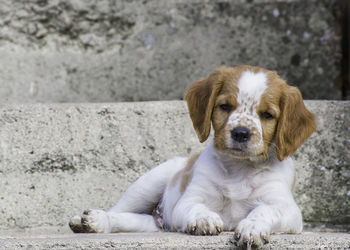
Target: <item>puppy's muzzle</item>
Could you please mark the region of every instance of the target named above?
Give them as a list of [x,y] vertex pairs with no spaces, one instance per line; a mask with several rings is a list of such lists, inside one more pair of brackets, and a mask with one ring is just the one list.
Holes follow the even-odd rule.
[[241,127],[237,128],[236,128],[231,131],[231,136],[234,141],[240,143],[244,143],[248,141],[249,141],[251,135],[249,129]]

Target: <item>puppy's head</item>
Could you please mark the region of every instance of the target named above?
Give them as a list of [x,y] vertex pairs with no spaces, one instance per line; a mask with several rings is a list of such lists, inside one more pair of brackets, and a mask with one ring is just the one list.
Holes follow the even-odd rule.
[[274,72],[257,67],[247,66],[240,66],[232,68],[222,67],[216,70],[207,78],[194,82],[186,92],[185,97],[193,124],[200,141],[203,142],[208,138],[212,124],[215,132],[214,137],[214,145],[216,149],[225,154],[237,158],[256,160],[266,158],[270,152],[275,152],[281,161],[294,153],[299,146],[316,130],[315,116],[305,108],[299,89],[290,86]]

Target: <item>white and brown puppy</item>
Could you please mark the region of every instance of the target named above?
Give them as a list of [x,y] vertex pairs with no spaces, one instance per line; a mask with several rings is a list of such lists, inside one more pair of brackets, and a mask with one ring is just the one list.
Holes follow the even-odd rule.
[[[316,129],[315,116],[305,108],[301,95],[297,88],[290,86],[274,72],[262,68],[249,66],[241,66],[233,68],[222,67],[213,72],[209,77],[195,82],[190,86],[185,95],[193,125],[201,142],[208,138],[212,124],[215,132],[213,140],[201,154],[187,158],[174,158],[158,166],[147,173],[130,186],[116,205],[107,212],[100,210],[87,210],[80,216],[73,217],[70,222],[71,229],[75,232],[95,232],[102,233],[140,231],[149,232],[163,229],[199,235],[215,235],[223,231],[235,231],[237,240],[240,245],[246,244],[260,246],[267,242],[270,233],[277,232],[298,233],[302,231],[302,217],[300,211],[293,198],[292,191],[295,180],[295,173],[293,163],[290,157],[296,150]],[[152,215],[155,207],[161,217]]]

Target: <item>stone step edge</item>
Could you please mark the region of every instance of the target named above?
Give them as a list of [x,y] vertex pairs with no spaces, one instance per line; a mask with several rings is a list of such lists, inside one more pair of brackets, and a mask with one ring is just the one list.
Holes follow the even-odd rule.
[[[173,248],[210,249],[230,249],[235,248],[232,232],[225,232],[217,236],[194,236],[178,233],[173,233],[161,232],[159,233],[128,233],[106,234],[77,234],[49,235],[45,234],[41,235],[23,237],[19,235],[12,237],[4,237],[0,236],[0,249],[21,249],[25,248],[36,249],[83,249],[90,248],[107,249],[120,248],[127,249],[136,248],[159,249]],[[320,249],[324,248],[337,249],[350,249],[350,234],[338,233],[324,233],[304,232],[301,234],[281,234],[271,235],[270,243],[262,249]]]

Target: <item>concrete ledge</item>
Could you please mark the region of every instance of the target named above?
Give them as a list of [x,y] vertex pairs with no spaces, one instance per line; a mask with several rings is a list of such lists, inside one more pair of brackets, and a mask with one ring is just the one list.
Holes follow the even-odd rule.
[[[43,235],[28,237],[17,236],[15,237],[0,237],[0,249],[71,249],[165,249],[234,249],[236,248],[232,240],[234,234],[225,232],[217,236],[192,236],[184,234],[174,233],[130,233],[108,234],[95,234]],[[270,243],[262,249],[350,249],[350,234],[332,233],[303,233],[299,235],[272,235]]]
[[[4,105],[0,107],[0,231],[13,230],[28,230],[43,227],[67,227],[68,218],[87,208],[97,208],[106,209],[112,206],[126,188],[142,174],[161,162],[178,155],[182,156],[201,151],[206,146],[199,143],[193,130],[185,103],[180,101],[164,102],[98,104]],[[307,106],[319,116],[319,129],[295,155],[298,179],[295,197],[302,210],[305,222],[322,226],[338,224],[337,230],[349,230],[350,218],[350,102],[324,101],[306,101]]]

